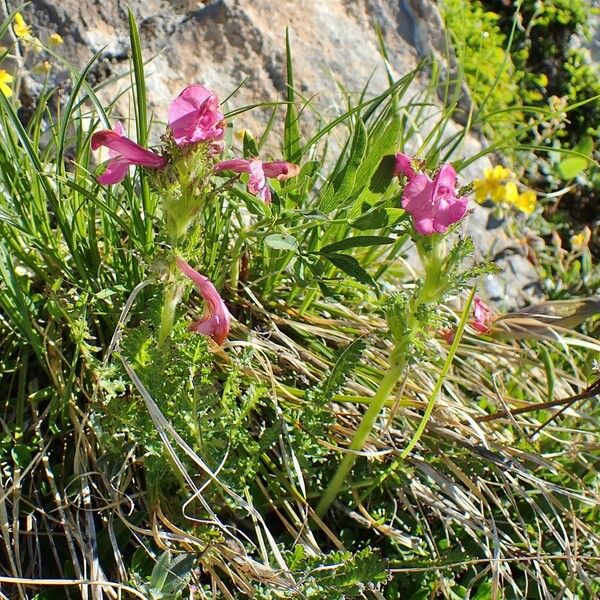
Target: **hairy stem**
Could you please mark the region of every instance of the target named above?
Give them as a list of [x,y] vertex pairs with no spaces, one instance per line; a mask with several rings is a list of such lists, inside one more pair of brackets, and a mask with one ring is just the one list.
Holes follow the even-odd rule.
[[159,330],[158,337],[158,344],[162,346],[171,335],[173,327],[176,309],[181,298],[182,288],[180,284],[172,282],[167,285]]

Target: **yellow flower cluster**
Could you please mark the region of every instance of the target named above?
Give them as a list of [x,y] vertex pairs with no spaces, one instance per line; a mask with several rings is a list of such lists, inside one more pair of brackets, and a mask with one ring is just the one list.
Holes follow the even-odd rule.
[[[32,29],[27,23],[20,12],[16,12],[14,16],[12,25],[15,36],[20,40],[24,48],[39,54],[44,50],[44,45],[39,39],[31,34]],[[9,97],[13,95],[13,90],[10,85],[13,81],[13,75],[3,69],[0,69],[0,91],[5,97]],[[42,60],[31,69],[35,74],[48,74],[52,67],[51,63],[47,60]],[[55,32],[49,35],[47,41],[48,46],[60,46],[64,41],[60,34]],[[0,45],[0,54],[5,55],[9,52],[8,48]]]
[[490,198],[497,203],[504,203],[513,206],[526,214],[530,214],[535,210],[536,204],[536,194],[531,190],[527,190],[520,194],[517,185],[512,179],[514,175],[510,170],[500,165],[494,167],[485,169],[483,179],[474,181],[475,198],[477,202],[481,203]]

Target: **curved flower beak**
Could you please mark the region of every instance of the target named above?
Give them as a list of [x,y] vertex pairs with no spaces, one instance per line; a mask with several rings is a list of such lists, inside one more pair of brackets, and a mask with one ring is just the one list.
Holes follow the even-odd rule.
[[[172,131],[175,142],[179,147],[199,142],[220,142],[224,136],[224,115],[218,110],[219,100],[215,94],[201,85],[190,85],[184,89],[176,99],[171,102],[168,111],[168,123]],[[217,148],[221,149],[221,145],[216,144]]]
[[299,173],[299,166],[285,161],[277,161],[265,163],[257,159],[248,160],[242,159],[233,159],[218,163],[214,168],[214,172],[229,171],[240,173],[249,173],[250,175],[248,182],[248,191],[254,195],[263,199],[265,203],[271,204],[271,191],[265,179],[272,178],[282,181],[295,176]]
[[194,284],[206,303],[206,309],[204,315],[200,320],[189,325],[188,330],[193,331],[210,337],[219,345],[223,345],[229,333],[231,316],[224,302],[216,289],[210,280],[205,276],[196,271],[184,260],[177,258],[176,263],[181,272],[189,278]]
[[98,177],[98,182],[104,185],[114,184],[123,180],[127,174],[129,166],[136,165],[154,169],[160,169],[166,167],[167,159],[155,153],[142,147],[124,135],[124,129],[121,123],[117,123],[114,130],[102,130],[93,134],[91,140],[91,148],[96,151],[100,146],[108,147],[110,159],[108,163],[106,169],[102,175]]

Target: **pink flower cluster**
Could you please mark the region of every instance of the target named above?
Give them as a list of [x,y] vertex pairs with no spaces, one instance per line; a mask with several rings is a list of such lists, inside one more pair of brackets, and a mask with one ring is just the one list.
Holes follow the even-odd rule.
[[433,180],[424,173],[415,171],[412,165],[412,158],[405,154],[400,153],[396,155],[395,175],[403,174],[408,180],[404,190],[402,206],[406,211],[412,215],[415,229],[418,233],[428,236],[437,233],[445,233],[449,226],[461,220],[466,215],[468,198],[457,196],[456,187],[456,170],[449,164],[444,164],[439,170]]
[[[225,130],[224,116],[219,110],[219,100],[215,94],[201,85],[189,85],[171,103],[168,110],[168,127],[175,144],[180,148],[202,143],[209,144],[211,156],[223,152],[223,141]],[[120,123],[116,123],[114,130],[102,130],[93,134],[90,145],[94,151],[103,146],[108,148],[109,158],[104,172],[98,178],[98,182],[104,185],[116,184],[125,178],[131,165],[160,170],[166,168],[169,163],[168,158],[141,146],[124,135],[124,126]],[[206,304],[205,316],[190,326],[189,330],[212,337],[217,344],[222,345],[227,337],[230,325],[230,315],[224,302],[214,286],[208,278],[196,271],[185,261],[177,258],[177,264],[182,273],[193,281]],[[257,158],[252,160],[238,159],[222,161],[214,165],[213,169],[216,174],[226,171],[249,174],[247,188],[250,193],[260,198],[266,203],[270,203],[272,198],[271,190],[267,183],[267,178],[274,178],[281,181],[297,175],[299,171],[299,166],[283,161],[264,163]]]
[[[225,129],[224,115],[219,111],[219,101],[216,95],[205,87],[195,84],[187,87],[171,103],[168,110],[168,126],[176,145],[182,147],[203,143],[210,144],[212,154],[219,154],[223,149],[223,141]],[[137,165],[152,169],[164,169],[169,162],[166,158],[142,147],[125,136],[123,126],[118,122],[113,130],[104,130],[94,133],[91,141],[92,149],[96,150],[101,146],[109,147],[109,160],[105,171],[98,179],[99,183],[106,185],[118,183],[124,179],[130,166]],[[299,171],[299,166],[283,161],[264,163],[257,159],[249,160],[235,159],[217,163],[214,168],[215,173],[226,171],[249,174],[248,191],[260,198],[266,203],[271,203],[271,191],[267,184],[267,178],[275,178],[281,181],[297,175]]]

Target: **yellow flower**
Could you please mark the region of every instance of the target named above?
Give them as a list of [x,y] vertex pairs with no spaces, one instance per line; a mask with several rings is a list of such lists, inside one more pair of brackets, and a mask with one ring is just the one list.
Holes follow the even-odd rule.
[[30,36],[31,28],[27,25],[22,16],[20,12],[17,12],[14,17],[14,23],[13,27],[15,35],[20,38],[24,39],[28,39]]
[[518,209],[527,214],[531,214],[535,210],[536,204],[536,193],[531,190],[526,190],[526,191],[518,195],[514,202],[514,204]]
[[33,71],[37,74],[47,74],[51,71],[52,67],[51,63],[50,62],[46,60],[39,63],[33,68]]
[[519,196],[518,188],[515,183],[511,181],[502,186],[501,191],[499,194],[499,201],[503,201],[509,204],[516,204],[518,200]]
[[11,88],[8,84],[13,81],[13,77],[8,72],[3,69],[0,69],[0,92],[4,94],[6,97],[10,97],[13,92]]
[[490,196],[496,202],[503,200],[503,188],[502,181],[512,176],[512,174],[510,170],[500,165],[494,167],[485,169],[483,179],[474,181],[475,198],[477,202],[482,203]]
[[63,44],[64,40],[60,34],[55,32],[51,34],[48,38],[48,43],[52,46],[57,46]]
[[584,249],[588,246],[591,236],[591,231],[589,227],[585,226],[583,230],[578,234],[572,236],[570,240],[572,251],[579,251]]

